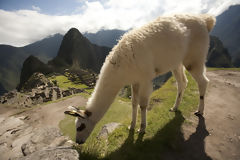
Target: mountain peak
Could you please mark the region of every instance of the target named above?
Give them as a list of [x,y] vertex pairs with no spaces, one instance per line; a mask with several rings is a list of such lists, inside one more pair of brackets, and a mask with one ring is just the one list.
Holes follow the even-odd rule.
[[83,38],[84,37],[81,33],[77,28],[71,28],[66,34],[64,37],[67,36],[75,37],[79,37]]
[[110,50],[111,49],[109,49],[105,47],[99,47],[93,44],[79,32],[79,30],[75,28],[71,28],[65,35],[62,41],[57,57],[55,58],[51,61],[49,61],[49,64],[58,68],[70,68],[75,69],[79,68],[86,69],[90,69],[96,72],[99,72],[101,66],[106,56]]

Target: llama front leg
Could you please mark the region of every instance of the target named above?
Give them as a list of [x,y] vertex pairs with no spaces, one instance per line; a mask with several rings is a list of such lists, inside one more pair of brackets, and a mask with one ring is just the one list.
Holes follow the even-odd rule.
[[146,118],[147,120],[147,108],[149,101],[149,97],[152,92],[153,88],[152,87],[152,81],[147,81],[147,82],[141,85],[140,84],[139,97],[140,97],[139,102],[141,110],[141,124],[139,132],[141,133],[145,133],[145,129],[147,125]]
[[134,129],[136,125],[137,114],[138,108],[138,98],[139,100],[138,93],[139,95],[138,91],[139,93],[139,85],[137,84],[133,84],[132,87],[132,120],[130,128],[130,130],[134,130]]

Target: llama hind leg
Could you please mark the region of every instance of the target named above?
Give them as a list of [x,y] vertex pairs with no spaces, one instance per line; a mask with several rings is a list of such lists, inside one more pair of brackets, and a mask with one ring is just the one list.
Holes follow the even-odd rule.
[[130,128],[130,130],[134,130],[134,129],[136,125],[137,114],[138,104],[139,96],[138,98],[139,94],[138,96],[139,92],[138,94],[139,90],[139,84],[133,84],[132,87],[132,93],[131,91],[132,95],[132,120]]
[[207,87],[209,81],[207,77],[206,78],[206,73],[205,71],[206,69],[204,65],[202,66],[189,71],[198,84],[199,92],[199,103],[198,110],[194,113],[197,115],[203,115],[205,102],[205,95]]
[[171,111],[175,111],[177,110],[180,103],[182,99],[184,91],[187,85],[188,81],[185,74],[185,70],[183,66],[184,65],[180,65],[178,68],[172,71],[176,79],[177,83],[178,94],[177,95],[174,106],[169,110]]

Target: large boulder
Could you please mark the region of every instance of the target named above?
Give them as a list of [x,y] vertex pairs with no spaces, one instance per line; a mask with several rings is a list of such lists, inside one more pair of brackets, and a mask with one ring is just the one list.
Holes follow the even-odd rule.
[[72,149],[74,142],[70,140],[66,137],[62,135],[58,128],[50,127],[47,126],[39,128],[34,128],[25,122],[30,118],[28,116],[16,117],[13,116],[8,118],[0,117],[0,159],[10,159],[33,160],[43,160],[48,159],[52,160],[59,159],[74,160],[78,160],[79,158],[78,152],[76,150]]

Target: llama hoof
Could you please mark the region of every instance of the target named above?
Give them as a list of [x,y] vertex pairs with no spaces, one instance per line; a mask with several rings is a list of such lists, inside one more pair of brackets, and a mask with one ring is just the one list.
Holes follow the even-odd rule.
[[177,109],[173,107],[174,108],[169,109],[170,112],[176,112],[177,110]]
[[203,112],[197,111],[193,114],[197,116],[202,116],[204,114],[202,113]]

